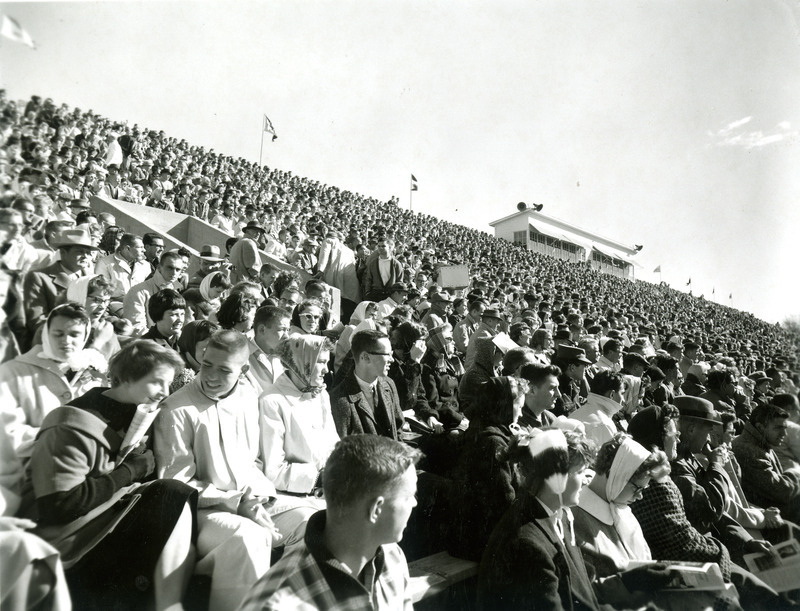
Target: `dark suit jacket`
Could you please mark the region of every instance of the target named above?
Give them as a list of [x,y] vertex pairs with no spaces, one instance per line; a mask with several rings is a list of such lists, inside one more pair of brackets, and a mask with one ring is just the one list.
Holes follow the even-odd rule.
[[379,404],[373,412],[356,379],[354,373],[350,373],[330,392],[331,410],[339,437],[355,434],[377,434],[399,440],[399,429],[405,424],[398,393],[393,381],[384,377],[378,378]]
[[403,281],[403,268],[401,263],[395,258],[391,256],[390,263],[390,274],[388,282],[384,283],[381,277],[378,261],[379,257],[368,259],[364,272],[362,280],[362,284],[364,299],[376,302],[386,298],[388,294],[387,286]]
[[[577,547],[560,542],[551,523],[547,521],[545,511],[536,498],[529,494],[521,494],[503,517],[493,533],[480,563],[478,589],[478,608],[486,610],[529,609],[597,610],[599,606],[581,554]],[[564,529],[569,539],[568,521],[563,520]]]
[[31,337],[35,334],[36,330],[44,323],[50,311],[61,302],[66,293],[69,283],[69,274],[58,261],[46,267],[28,273],[25,277],[23,285],[23,300],[27,327]]

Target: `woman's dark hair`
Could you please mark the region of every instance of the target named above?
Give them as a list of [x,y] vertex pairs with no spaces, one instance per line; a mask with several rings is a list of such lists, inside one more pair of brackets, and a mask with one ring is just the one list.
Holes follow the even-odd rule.
[[198,343],[207,339],[215,332],[219,329],[219,325],[213,322],[205,320],[193,321],[184,326],[178,341],[178,346],[185,361],[187,354],[194,357],[195,350]]
[[256,300],[247,294],[241,293],[231,293],[225,300],[220,307],[217,315],[217,319],[222,329],[233,329],[235,325],[245,321],[247,318],[247,313],[252,309],[256,309],[258,305]]

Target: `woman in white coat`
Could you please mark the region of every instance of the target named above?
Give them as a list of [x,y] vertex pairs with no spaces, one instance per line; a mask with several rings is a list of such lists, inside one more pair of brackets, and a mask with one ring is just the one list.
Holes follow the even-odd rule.
[[89,389],[105,383],[106,360],[95,349],[84,349],[90,333],[91,323],[83,306],[69,302],[52,310],[43,328],[41,345],[36,345],[27,352],[7,362],[0,365],[0,417],[18,457],[24,460],[30,457],[33,441],[45,416],[54,409],[82,395]]
[[295,494],[311,494],[321,485],[321,473],[328,456],[339,439],[331,413],[330,400],[323,381],[332,346],[328,339],[320,336],[304,334],[291,336],[281,341],[278,351],[286,372],[261,394],[259,401],[262,457],[266,474],[278,490]]

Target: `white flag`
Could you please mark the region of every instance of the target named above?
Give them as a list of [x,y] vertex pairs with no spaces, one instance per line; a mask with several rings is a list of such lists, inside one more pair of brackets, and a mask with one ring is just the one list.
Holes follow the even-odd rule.
[[2,15],[2,25],[0,25],[0,35],[1,35],[11,40],[28,46],[34,49],[37,49],[35,43],[29,34],[12,18],[7,15]]
[[270,119],[264,113],[263,131],[272,134],[272,139],[273,141],[277,139],[277,135],[274,127]]

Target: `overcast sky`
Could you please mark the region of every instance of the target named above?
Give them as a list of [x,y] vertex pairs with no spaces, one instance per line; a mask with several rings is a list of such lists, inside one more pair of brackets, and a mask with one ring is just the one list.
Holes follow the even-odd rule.
[[797,3],[793,0],[536,1],[335,1],[323,2],[200,2],[4,3],[0,8],[19,21],[39,44],[38,51],[4,40],[0,49],[0,78],[15,99],[37,94],[166,133],[229,154],[258,160],[262,113],[269,114],[280,139],[264,142],[263,163],[384,200],[395,194],[408,207],[410,173],[420,181],[412,208],[490,232],[489,222],[515,212],[517,202],[544,203],[543,212],[628,244],[643,244],[638,278],[658,282],[654,267],[661,265],[663,280],[684,291],[691,276],[693,293],[750,311],[772,323],[800,313],[797,244],[800,239],[800,45]]

